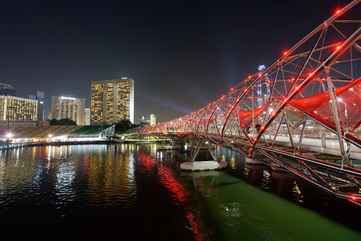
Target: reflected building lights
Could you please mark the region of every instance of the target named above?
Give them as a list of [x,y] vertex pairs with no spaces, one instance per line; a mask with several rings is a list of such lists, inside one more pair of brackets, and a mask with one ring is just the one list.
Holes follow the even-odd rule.
[[133,153],[129,153],[128,160],[129,158],[128,164],[129,162],[128,173],[128,178],[130,178],[130,180],[134,180],[135,178],[135,174],[134,176],[135,170],[135,162],[134,155]]
[[262,178],[261,183],[262,188],[268,190],[272,188],[271,185],[271,173],[267,170],[263,170],[262,174]]
[[151,144],[150,147],[150,152],[151,156],[156,156],[157,148],[157,144]]
[[59,166],[59,167],[56,174],[56,181],[55,188],[57,191],[56,193],[58,197],[59,197],[61,201],[70,201],[74,192],[73,187],[73,182],[75,178],[75,168],[72,163],[68,162],[62,162]]
[[304,198],[302,193],[296,181],[294,181],[293,184],[292,192],[297,202],[302,203],[304,202]]
[[243,174],[246,176],[250,175],[249,174],[249,168],[248,168],[245,166],[243,170]]
[[2,195],[4,191],[5,185],[4,186],[5,170],[5,161],[2,157],[1,155],[0,164],[0,195]]
[[236,161],[234,156],[232,156],[230,160],[230,164],[229,162],[231,168],[234,170],[236,169]]
[[15,160],[16,158],[15,166],[18,166],[19,162],[18,162],[20,158],[20,148],[18,148],[14,150],[15,152]]

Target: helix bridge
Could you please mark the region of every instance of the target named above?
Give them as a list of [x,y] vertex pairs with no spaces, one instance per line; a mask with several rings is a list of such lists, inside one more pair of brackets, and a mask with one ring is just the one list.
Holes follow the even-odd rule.
[[176,119],[140,129],[139,133],[143,135],[169,134],[181,136],[188,136],[196,140],[209,142],[213,145],[224,145],[240,151],[250,158],[257,158],[266,163],[278,166],[288,171],[331,194],[361,206],[361,9],[361,0],[354,0],[341,9],[336,10],[334,14],[309,33],[293,46],[285,50],[268,67],[247,76],[236,85],[231,87],[226,93],[198,110]]

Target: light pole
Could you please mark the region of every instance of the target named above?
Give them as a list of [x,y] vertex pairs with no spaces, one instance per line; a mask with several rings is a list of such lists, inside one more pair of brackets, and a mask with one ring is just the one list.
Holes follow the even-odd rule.
[[51,142],[52,140],[53,134],[48,134],[48,142]]

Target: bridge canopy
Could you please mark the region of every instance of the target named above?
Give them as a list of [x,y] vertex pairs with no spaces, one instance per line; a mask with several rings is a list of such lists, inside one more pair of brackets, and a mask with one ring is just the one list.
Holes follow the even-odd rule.
[[[335,92],[337,97],[337,105],[338,113],[340,120],[342,128],[351,131],[353,131],[359,127],[361,123],[361,110],[360,106],[361,102],[361,78],[348,83],[342,87],[336,88]],[[312,96],[295,99],[289,102],[290,105],[305,113],[323,124],[331,128],[335,129],[335,123],[332,112],[330,102],[331,101],[328,90],[321,93]]]

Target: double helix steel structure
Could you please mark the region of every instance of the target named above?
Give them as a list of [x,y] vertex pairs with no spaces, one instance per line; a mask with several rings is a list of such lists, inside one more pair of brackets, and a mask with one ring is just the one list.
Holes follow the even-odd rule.
[[[192,135],[197,138],[216,143],[226,144],[244,150],[250,157],[261,153],[267,158],[316,184],[328,191],[361,204],[361,171],[353,157],[361,151],[361,0],[355,0],[336,12],[293,46],[282,53],[279,58],[266,68],[248,76],[222,96],[200,109],[182,117],[150,127],[143,128],[139,132],[146,134],[169,133],[183,135]],[[296,161],[291,164],[280,161],[281,156],[293,157]]]

